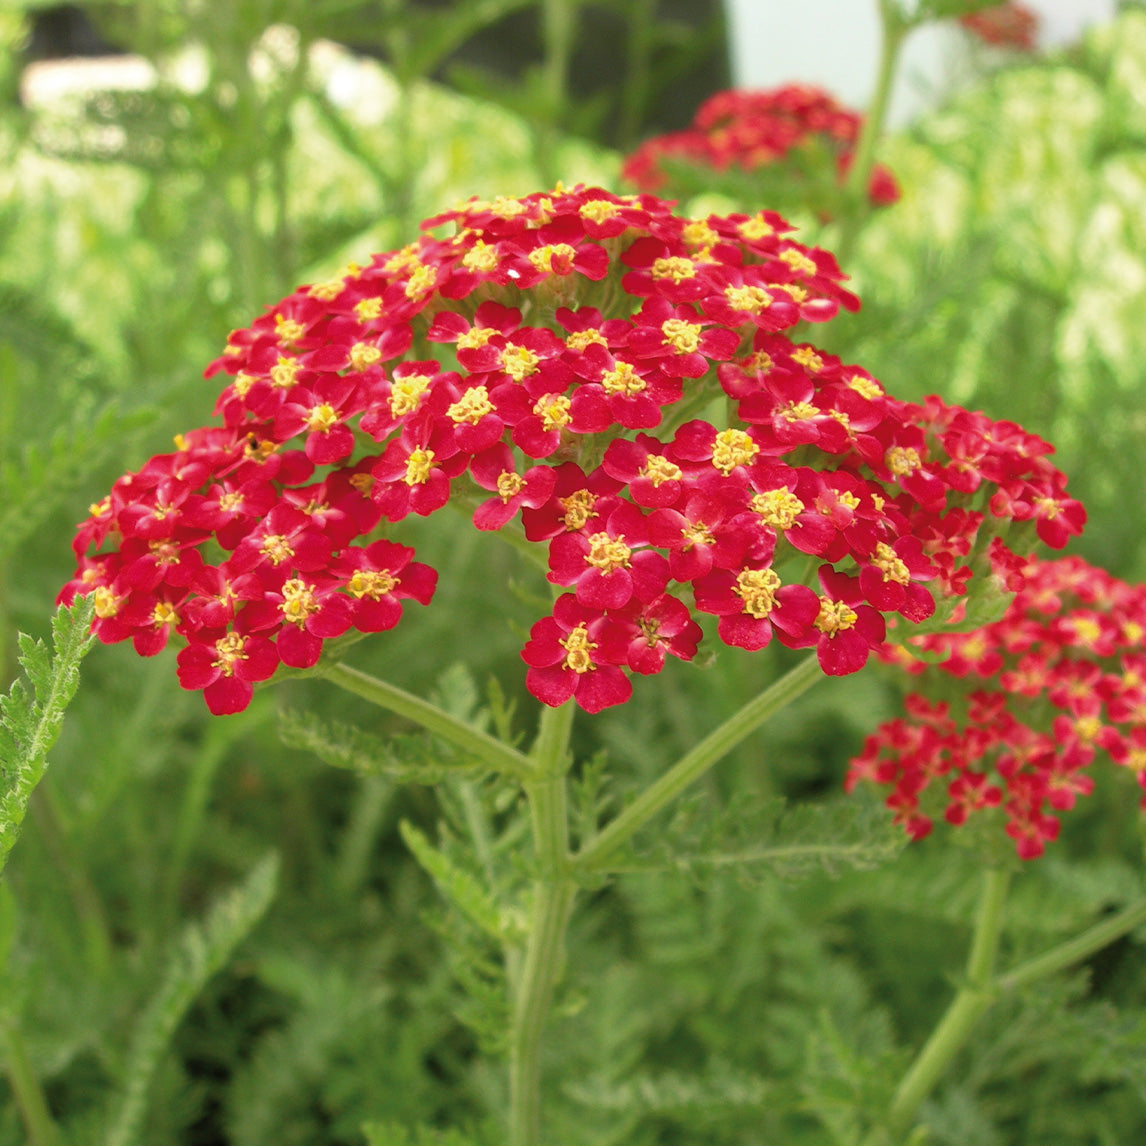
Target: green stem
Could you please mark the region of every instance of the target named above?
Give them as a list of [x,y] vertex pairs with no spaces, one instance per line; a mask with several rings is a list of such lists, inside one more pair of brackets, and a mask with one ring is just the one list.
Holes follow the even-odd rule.
[[639,829],[676,798],[738,744],[772,716],[823,676],[816,654],[812,654],[763,692],[750,701],[685,755],[616,817],[573,858],[573,865],[578,871],[587,872],[605,869],[609,858]]
[[836,245],[837,258],[841,265],[847,261],[869,211],[867,192],[875,160],[876,145],[883,132],[894,81],[899,54],[911,25],[905,22],[894,0],[880,0],[881,44],[875,92],[864,119],[851,166],[844,188],[846,210]]
[[0,1022],[0,1031],[6,1062],[6,1074],[28,1136],[28,1146],[59,1146],[59,1137],[42,1089],[29,1058],[22,1034],[13,1018]]
[[534,776],[535,767],[528,757],[489,734],[447,713],[428,701],[350,666],[336,662],[320,667],[320,675],[342,688],[396,714],[403,716],[481,760],[495,770],[524,780]]
[[889,1111],[888,1122],[894,1140],[900,1138],[907,1132],[921,1106],[953,1059],[965,1044],[974,1026],[997,996],[997,986],[992,979],[1002,925],[1010,872],[999,869],[989,869],[986,873],[967,966],[965,982],[898,1087]]
[[532,756],[539,776],[525,784],[530,806],[537,872],[534,882],[530,929],[522,971],[514,991],[510,1052],[509,1146],[537,1146],[540,1140],[540,1044],[554,989],[563,962],[565,934],[576,891],[569,867],[566,776],[573,707],[571,702],[558,708],[544,710]]
[[1017,990],[1085,959],[1102,949],[1146,921],[1146,899],[1143,899],[1079,935],[1020,965],[998,979],[997,989],[1000,994]]

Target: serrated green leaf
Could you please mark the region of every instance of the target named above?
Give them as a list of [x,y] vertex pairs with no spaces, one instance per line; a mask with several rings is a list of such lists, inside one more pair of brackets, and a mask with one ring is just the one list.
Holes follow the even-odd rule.
[[403,841],[449,902],[455,906],[474,924],[493,939],[501,940],[503,927],[497,906],[476,876],[463,869],[441,851],[431,845],[424,833],[404,819],[399,826]]
[[243,882],[214,903],[201,923],[193,923],[185,929],[171,956],[161,986],[137,1021],[127,1056],[121,1092],[111,1110],[105,1142],[107,1146],[131,1146],[139,1141],[147,1109],[149,1087],[179,1022],[209,979],[222,969],[239,943],[244,939],[267,910],[278,886],[279,858],[271,852],[256,865]]
[[94,606],[90,597],[81,597],[71,606],[60,606],[53,620],[53,648],[51,653],[44,642],[19,634],[20,660],[26,678],[14,682],[7,696],[0,699],[0,871],[19,834],[30,796],[46,770],[48,753],[58,738],[66,708],[79,684],[79,664],[94,641],[90,629]]
[[287,711],[279,719],[279,737],[287,746],[310,751],[332,766],[368,775],[386,776],[399,783],[435,784],[447,778],[474,773],[482,768],[479,761],[465,756],[426,735],[399,735],[383,738],[352,725],[325,721],[310,712]]

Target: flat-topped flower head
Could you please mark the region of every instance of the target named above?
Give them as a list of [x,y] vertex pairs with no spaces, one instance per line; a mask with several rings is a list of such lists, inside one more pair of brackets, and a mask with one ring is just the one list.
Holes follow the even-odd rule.
[[[721,173],[730,170],[773,176],[767,187],[786,189],[788,202],[799,202],[820,216],[834,215],[839,189],[852,162],[863,116],[843,106],[827,92],[805,84],[791,84],[768,90],[734,90],[717,93],[702,104],[688,128],[649,139],[627,159],[622,176],[640,189],[660,193],[689,194],[699,190],[705,177],[719,187]],[[875,167],[867,192],[874,205],[893,204],[901,194],[894,178],[884,166]],[[742,238],[765,239],[775,233],[770,221],[763,214],[743,220]],[[688,278],[687,270],[667,266],[662,273]],[[779,172],[787,177],[787,189],[774,178]],[[794,251],[790,261],[797,264],[806,256]]]
[[[318,663],[327,640],[393,629],[411,602],[430,604],[437,577],[401,539],[407,520],[463,505],[481,532],[513,531],[518,544],[543,546],[549,582],[568,591],[525,646],[526,684],[542,702],[599,710],[631,696],[631,676],[658,673],[669,657],[691,660],[703,635],[693,612],[714,615],[717,640],[742,648],[813,647],[830,675],[859,670],[892,618],[898,634],[967,598],[1022,584],[1022,564],[1003,539],[1012,533],[1058,546],[1081,527],[1083,513],[1048,460],[1049,446],[1016,427],[931,400],[919,406],[898,401],[869,373],[818,348],[792,329],[858,306],[830,252],[803,246],[776,212],[686,219],[652,195],[621,196],[599,188],[558,188],[520,198],[465,203],[428,221],[419,239],[289,295],[229,340],[205,374],[227,376],[215,408],[221,424],[180,434],[175,448],[118,480],[77,532],[78,573],[60,595],[95,594],[97,635],[152,655],[176,638],[181,684],[203,690],[213,712],[238,711],[279,663],[302,670]],[[719,424],[696,415],[716,408],[728,413]],[[826,107],[825,130],[845,130]]]
[[885,659],[914,675],[917,690],[907,698],[905,715],[881,726],[849,766],[847,788],[866,780],[891,788],[887,803],[912,838],[928,835],[937,816],[958,827],[980,812],[999,819],[1021,858],[1037,858],[1061,830],[1058,815],[1094,789],[1089,767],[1100,758],[1131,772],[1146,791],[1146,662],[1141,651],[1146,625],[1146,586],[1128,585],[1075,557],[1052,561],[1030,559],[1023,568],[1024,586],[998,621],[970,632],[936,632],[881,651]]

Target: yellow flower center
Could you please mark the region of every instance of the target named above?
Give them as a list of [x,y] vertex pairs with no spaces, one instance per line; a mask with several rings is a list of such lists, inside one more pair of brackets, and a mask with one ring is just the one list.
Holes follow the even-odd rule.
[[775,607],[777,590],[782,586],[779,576],[771,569],[756,570],[746,569],[737,574],[737,583],[734,591],[744,602],[743,611],[756,619],[766,619]]
[[179,624],[179,618],[174,607],[170,604],[166,602],[158,602],[155,606],[152,613],[152,622],[154,626],[158,628],[168,624]]
[[239,510],[244,500],[244,496],[242,492],[238,491],[229,491],[222,494],[219,498],[218,504],[220,509],[224,512],[231,512]]
[[274,386],[285,389],[290,388],[297,384],[297,376],[302,364],[294,357],[280,357],[275,366],[271,367],[270,374]]
[[691,259],[677,256],[657,258],[651,266],[652,277],[658,280],[669,279],[678,284],[683,280],[695,277],[697,268]]
[[809,257],[794,248],[789,248],[780,253],[779,258],[790,266],[794,272],[806,276],[816,275],[818,269],[816,263]]
[[682,547],[687,550],[696,545],[711,545],[715,539],[707,525],[702,522],[688,524],[681,532],[686,544]]
[[657,488],[666,481],[679,480],[683,477],[680,467],[663,456],[654,454],[649,456],[639,475],[651,481],[653,485]]
[[498,475],[496,489],[504,504],[517,495],[525,486],[525,481],[523,477],[512,471],[505,471]]
[[765,525],[777,530],[786,530],[792,528],[798,517],[805,509],[804,503],[794,494],[784,488],[755,493],[750,503],[752,509]]
[[503,370],[516,382],[520,383],[527,377],[532,376],[537,371],[540,360],[534,352],[526,347],[514,344],[510,344],[502,351],[501,362]]
[[615,217],[620,211],[619,206],[607,200],[596,199],[585,202],[578,210],[581,217],[599,225],[604,222]]
[[95,615],[102,619],[107,619],[117,615],[125,597],[117,597],[108,586],[99,586],[93,591]]
[[314,407],[309,411],[306,422],[307,428],[313,432],[327,432],[341,421],[337,411],[330,405],[325,403]]
[[853,627],[858,619],[857,614],[844,602],[821,598],[819,614],[814,623],[817,628],[832,639],[838,632],[847,630]]
[[640,393],[646,389],[646,382],[637,372],[631,363],[622,361],[617,363],[614,369],[606,371],[603,375],[601,381],[606,393],[613,395],[622,394],[632,396]]
[[474,246],[463,256],[462,263],[466,268],[481,273],[490,273],[497,269],[499,260],[495,246],[478,239]]
[[857,374],[850,377],[847,381],[847,386],[868,400],[875,400],[883,395],[882,389],[876,381],[863,375]]
[[885,461],[891,473],[897,477],[905,476],[920,468],[922,464],[919,454],[914,448],[895,446],[887,450]]
[[812,347],[800,346],[792,354],[792,359],[811,372],[818,372],[823,369],[824,363],[820,355]]
[[589,639],[586,625],[582,624],[575,627],[566,638],[559,641],[560,645],[566,650],[566,656],[562,666],[580,674],[593,670],[596,666],[592,663],[591,652],[599,646]]
[[910,574],[907,566],[891,547],[885,543],[881,542],[876,545],[875,552],[871,559],[871,564],[882,571],[884,582],[893,581],[901,585],[908,585],[910,581]]
[[809,420],[819,416],[822,412],[819,408],[810,403],[804,402],[790,402],[782,412],[783,418],[790,422]]
[[543,245],[530,252],[528,257],[530,262],[537,270],[554,273],[554,258],[564,263],[571,263],[577,254],[575,248],[569,244],[560,243]]
[[477,349],[484,348],[498,332],[494,327],[474,327],[460,335],[457,344],[458,350]]
[[682,238],[686,245],[692,248],[699,248],[710,247],[719,240],[719,234],[704,220],[692,220],[686,224],[682,230]]
[[381,358],[381,350],[375,346],[359,342],[352,346],[349,356],[350,368],[360,373]]
[[679,354],[688,354],[695,353],[698,349],[701,326],[676,318],[665,320],[661,328],[665,343],[669,345]]
[[409,455],[406,465],[406,472],[402,480],[407,484],[411,486],[424,483],[428,480],[433,467],[434,451],[420,448],[415,448]]
[[739,224],[738,231],[746,241],[759,241],[774,234],[774,229],[759,213]]
[[448,416],[457,424],[465,422],[475,425],[484,417],[493,411],[494,407],[490,401],[487,389],[483,384],[466,390],[460,399],[449,407],[447,411]]
[[735,310],[758,314],[771,305],[772,299],[766,290],[757,286],[729,286],[724,291],[725,297],[728,302]]
[[277,339],[282,343],[290,344],[298,340],[305,332],[305,327],[301,323],[280,314],[275,314],[275,331]]
[[596,496],[588,490],[581,489],[576,491],[572,494],[559,500],[565,511],[564,516],[564,523],[567,530],[574,531],[582,529],[591,517],[598,516],[594,508]]
[[228,677],[232,676],[235,670],[235,666],[238,661],[248,659],[247,655],[243,652],[244,644],[244,638],[236,633],[229,633],[215,642],[218,659],[214,662],[212,667],[221,669],[224,675]]
[[414,270],[406,284],[404,290],[407,297],[412,300],[418,300],[431,293],[436,284],[437,276],[437,268],[431,265],[420,265]]
[[431,379],[428,375],[416,374],[393,380],[391,389],[390,404],[392,416],[396,418],[412,413],[418,408],[421,398],[431,384]]
[[280,564],[294,556],[294,550],[290,545],[287,537],[283,535],[268,535],[259,550],[276,566]]
[[632,551],[624,542],[623,536],[614,539],[606,532],[600,532],[589,536],[590,552],[585,558],[586,563],[607,573],[628,566]]
[[712,463],[725,476],[729,476],[733,469],[742,465],[749,465],[759,452],[759,447],[746,432],[736,429],[727,429],[717,433],[714,444]]
[[352,595],[358,598],[368,597],[373,600],[377,600],[391,593],[398,583],[397,579],[392,576],[388,570],[356,570],[352,576],[347,586]]
[[563,395],[545,395],[534,404],[533,413],[542,418],[542,424],[545,431],[561,430],[571,419],[571,399]]
[[359,321],[364,323],[371,320],[377,319],[380,315],[383,301],[381,297],[373,297],[360,300],[354,307],[355,314]]
[[307,584],[300,579],[290,579],[284,583],[281,591],[284,599],[279,607],[286,621],[302,627],[310,616],[319,611],[320,607],[315,599],[314,593],[316,586]]
[[566,339],[566,344],[569,349],[579,352],[594,344],[608,346],[607,341],[600,331],[594,328],[590,328],[586,330],[570,333]]

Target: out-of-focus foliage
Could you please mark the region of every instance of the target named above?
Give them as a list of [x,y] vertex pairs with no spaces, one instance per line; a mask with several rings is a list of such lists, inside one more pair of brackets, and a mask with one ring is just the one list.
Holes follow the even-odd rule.
[[1092,560],[1130,579],[1146,575],[1146,503],[1141,496],[1141,443],[1146,432],[1146,327],[1142,320],[1146,287],[1146,11],[1131,7],[1112,25],[1095,29],[1076,47],[1058,56],[998,71],[908,132],[888,141],[882,155],[904,183],[905,195],[892,213],[874,216],[849,266],[865,304],[861,315],[833,324],[838,349],[871,368],[893,392],[909,398],[931,393],[1013,420],[1053,442],[1076,495],[1089,507],[1092,523],[1079,548]]
[[[490,906],[527,883],[525,825],[511,789],[451,767],[399,723],[373,720],[318,681],[276,685],[240,717],[208,722],[171,672],[119,646],[94,653],[0,887],[0,1146],[94,1146],[114,1138],[157,1146],[501,1146],[506,1094],[497,1051],[506,985],[492,936],[515,937],[524,921]],[[156,85],[29,109],[0,109],[0,628],[44,634],[55,590],[71,573],[70,532],[96,491],[205,418],[218,387],[200,376],[227,336],[297,284],[406,241],[419,219],[464,196],[526,193],[551,176],[614,183],[620,159],[600,145],[611,129],[627,134],[713,42],[713,24],[689,32],[672,5],[478,1],[415,8],[397,1],[165,2],[86,5],[105,34],[151,61]],[[584,892],[545,1049],[547,1135],[560,1144],[860,1146],[960,977],[980,873],[974,853],[928,841],[899,853],[871,809],[837,804],[844,758],[891,708],[877,679],[825,682],[740,747],[680,811],[638,837],[630,872]],[[883,149],[905,198],[872,220],[851,261],[865,309],[837,335],[839,353],[870,366],[898,396],[938,392],[1046,435],[1093,513],[1086,554],[1124,576],[1146,573],[1139,435],[1146,429],[1146,15],[1132,10],[1067,57],[1000,72]],[[935,1142],[1067,1146],[1146,1138],[1146,979],[1137,936],[1120,942],[1067,978],[1005,1000],[924,1114]],[[363,654],[379,672],[424,695],[436,686],[458,714],[530,735],[534,717],[518,712],[523,601],[546,587],[493,539],[433,524],[416,539],[443,574],[436,606]],[[649,703],[579,725],[575,794],[583,834],[781,671],[771,660],[730,650],[708,669],[674,663],[648,688]],[[1051,857],[1018,878],[1002,953],[1008,962],[1034,954],[1143,894],[1133,807],[1101,785]],[[635,58],[596,99],[572,99],[596,8],[622,15]],[[497,37],[506,20],[533,21],[536,63],[510,76],[452,52],[472,34]],[[0,6],[0,91],[17,90],[16,48],[37,3]],[[839,853],[800,851],[808,829],[839,823]],[[380,736],[391,754],[378,774],[357,765]],[[730,819],[754,869],[726,862]],[[406,63],[395,69],[335,46],[336,39]],[[693,855],[689,864],[668,864],[666,834]],[[346,768],[332,769],[308,751],[318,741]],[[56,1125],[33,1137],[37,1100]],[[321,712],[291,723],[283,746],[280,713]],[[542,9],[574,17],[546,27]],[[439,791],[397,782],[440,779]],[[266,855],[282,856],[276,885]]]

